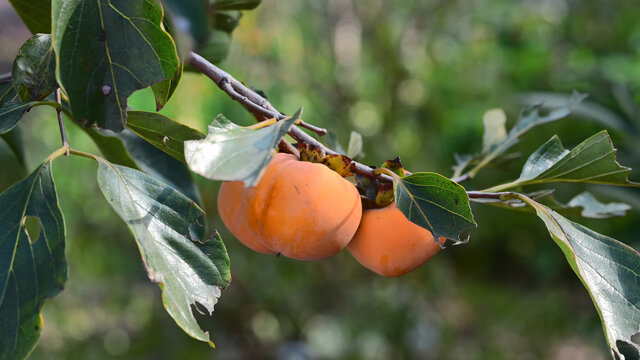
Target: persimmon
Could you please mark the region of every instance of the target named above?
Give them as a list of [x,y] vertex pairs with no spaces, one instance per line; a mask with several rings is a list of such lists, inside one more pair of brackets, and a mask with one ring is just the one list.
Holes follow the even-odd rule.
[[378,274],[389,277],[400,276],[417,268],[434,256],[441,248],[429,231],[409,221],[396,206],[394,201],[390,204],[382,208],[374,208],[364,210],[359,228],[347,247],[350,252],[362,265]]
[[266,254],[275,254],[276,252],[268,248],[249,227],[241,210],[242,199],[244,190],[244,183],[240,181],[235,181],[231,182],[223,182],[219,190],[217,201],[218,211],[223,222],[230,232],[242,243],[251,249],[258,252]]
[[262,177],[255,187],[244,189],[243,210],[248,225],[267,247],[287,257],[300,260],[316,260],[329,257],[337,253],[346,246],[357,230],[362,214],[360,196],[354,185],[324,165],[299,160],[291,154],[278,153],[266,168]]

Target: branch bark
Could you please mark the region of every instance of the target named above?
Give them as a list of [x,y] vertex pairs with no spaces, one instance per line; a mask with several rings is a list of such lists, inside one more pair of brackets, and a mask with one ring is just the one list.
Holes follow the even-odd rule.
[[[189,64],[208,77],[222,90],[228,94],[232,99],[240,103],[260,121],[272,118],[280,120],[287,116],[280,112],[267,100],[231,76],[196,53],[191,52],[188,62]],[[296,126],[292,126],[287,133],[297,141],[318,147],[323,150],[327,154],[337,154],[337,152],[327,147],[306,133]],[[356,174],[370,178],[376,178],[383,181],[392,182],[393,180],[389,175],[383,174],[376,174],[372,168],[356,161],[352,161],[351,166],[351,171]],[[320,136],[319,130],[322,134],[326,134],[326,130],[315,127],[305,123],[299,125],[313,131],[311,127],[315,128]]]

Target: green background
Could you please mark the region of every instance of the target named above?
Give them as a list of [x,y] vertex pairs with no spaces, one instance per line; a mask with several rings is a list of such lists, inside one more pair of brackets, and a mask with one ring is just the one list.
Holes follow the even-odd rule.
[[[69,281],[64,293],[44,306],[45,328],[31,359],[272,359],[464,359],[603,359],[608,357],[604,335],[591,300],[536,216],[473,205],[478,228],[472,231],[470,244],[447,248],[423,267],[401,278],[383,279],[360,266],[346,251],[328,260],[306,263],[254,253],[235,241],[216,216],[217,183],[195,176],[205,201],[209,231],[220,229],[231,256],[233,282],[216,307],[214,340],[216,351],[182,333],[162,307],[159,288],[148,281],[132,236],[101,195],[95,180],[97,166],[90,160],[75,157],[58,159],[52,166],[68,234]],[[526,92],[550,92],[567,95],[574,89],[590,94],[591,105],[599,104],[609,111],[589,118],[578,116],[533,130],[516,148],[523,157],[501,167],[485,170],[467,187],[477,189],[515,178],[528,154],[557,132],[568,149],[603,128],[610,131],[623,165],[640,168],[640,4],[637,0],[453,1],[265,1],[256,10],[246,13],[233,35],[230,56],[220,66],[241,81],[264,91],[277,108],[290,114],[302,105],[306,121],[333,130],[345,146],[351,129],[364,135],[364,163],[376,165],[399,154],[407,170],[451,174],[453,154],[480,151],[483,112],[502,106],[513,125]],[[203,131],[219,112],[240,124],[251,124],[254,118],[202,76],[187,73],[163,113]],[[624,218],[580,221],[595,230],[640,249],[638,217],[639,190],[615,193],[602,186],[563,186],[558,186],[557,198],[566,201],[586,188],[607,201],[625,199],[636,207]],[[26,142],[29,170],[60,145],[54,110],[34,108],[19,124]],[[5,0],[0,1],[0,73],[8,71],[18,48],[29,36]],[[4,143],[0,143],[0,186],[2,190],[25,175],[17,172]],[[98,153],[88,136],[68,121],[69,142],[77,149]],[[150,91],[143,91],[130,100],[130,105],[143,111],[156,108]],[[631,179],[640,179],[637,169]]]

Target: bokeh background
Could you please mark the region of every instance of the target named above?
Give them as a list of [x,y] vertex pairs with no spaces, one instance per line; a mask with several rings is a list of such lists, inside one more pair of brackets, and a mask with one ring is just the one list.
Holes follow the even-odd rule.
[[[54,163],[54,175],[67,226],[70,275],[65,292],[44,306],[45,328],[31,359],[555,359],[605,359],[609,356],[599,319],[591,300],[536,216],[473,205],[478,228],[471,231],[468,245],[449,247],[420,269],[397,279],[382,278],[361,267],[346,251],[328,260],[307,263],[253,253],[236,241],[225,229],[216,214],[217,183],[195,177],[203,195],[209,230],[220,229],[231,256],[233,282],[216,306],[214,339],[216,351],[182,333],[162,307],[159,288],[148,281],[132,236],[101,195],[95,180],[96,165],[86,158],[61,158]],[[246,12],[233,36],[229,57],[220,66],[242,81],[266,92],[274,106],[290,114],[303,105],[307,121],[333,130],[344,145],[352,129],[364,135],[364,163],[376,164],[399,155],[407,169],[451,174],[454,153],[471,153],[481,149],[482,113],[494,107],[504,108],[512,125],[524,103],[545,98],[548,105],[561,100],[574,89],[591,94],[587,103],[572,118],[532,130],[516,148],[524,156],[502,167],[484,170],[468,187],[477,189],[515,178],[528,154],[557,132],[569,148],[605,127],[612,134],[622,164],[640,168],[640,3],[636,0],[550,0],[392,1],[375,0],[285,1],[265,0],[256,11]],[[254,119],[203,76],[187,73],[163,113],[201,130],[219,113],[243,125]],[[639,191],[614,190],[601,186],[559,186],[558,198],[565,201],[587,188],[606,201],[625,199],[635,207],[623,218],[583,221],[587,226],[640,249]],[[29,169],[33,168],[49,153],[60,146],[54,111],[41,107],[32,110],[20,125],[26,143]],[[30,36],[6,0],[0,0],[0,73],[9,71],[17,49]],[[0,143],[0,186],[4,189],[21,177],[4,143]],[[99,153],[88,137],[68,121],[69,140],[77,149]],[[129,102],[136,109],[154,110],[151,95],[143,90]],[[637,169],[631,178],[640,179]]]

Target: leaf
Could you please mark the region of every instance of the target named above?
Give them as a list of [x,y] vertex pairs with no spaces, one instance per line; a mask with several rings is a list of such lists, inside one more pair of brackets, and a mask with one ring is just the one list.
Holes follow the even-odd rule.
[[261,0],[214,0],[213,3],[216,9],[221,10],[250,10],[256,8],[261,2]]
[[0,82],[0,107],[6,103],[7,102],[12,101],[16,97],[16,93],[14,89],[13,85],[11,81],[6,81],[4,82]]
[[460,241],[460,233],[469,227],[476,226],[469,204],[469,199],[464,188],[458,184],[439,174],[434,173],[420,172],[401,178],[397,178],[394,182],[394,194],[397,208],[412,222],[432,232],[435,240],[442,236],[452,240]]
[[[568,102],[564,105],[549,111],[545,116],[541,112],[541,105],[536,105],[522,111],[518,120],[513,127],[502,140],[498,142],[494,139],[488,140],[485,132],[485,140],[484,138],[483,152],[470,161],[478,159],[478,164],[468,173],[472,177],[483,167],[505,152],[519,141],[519,137],[534,127],[540,125],[559,120],[570,115],[573,108],[587,97],[587,95],[574,92]],[[491,125],[493,129],[498,125],[496,121],[496,126]],[[488,143],[493,144],[487,148]]]
[[[38,339],[43,325],[40,311],[44,301],[57,295],[64,287],[67,277],[67,266],[64,254],[65,244],[65,229],[63,216],[59,207],[49,161],[45,161],[30,175],[0,194],[0,262],[0,359],[23,359],[30,353]],[[37,221],[40,228],[39,236],[35,239],[33,233],[29,233],[25,225],[26,216]]]
[[506,138],[507,134],[505,125],[507,120],[505,112],[501,109],[490,109],[484,114],[482,119],[484,127],[483,142],[483,147],[482,152],[487,153],[492,150]]
[[[559,201],[553,196],[554,190],[542,190],[526,194],[526,196],[555,211],[564,216],[579,216],[587,218],[595,218],[600,219],[626,215],[626,211],[631,209],[631,205],[624,203],[603,203],[599,201],[589,192],[584,192],[577,195],[566,204]],[[474,202],[493,205],[512,210],[518,210],[526,212],[533,212],[534,210],[526,205],[523,201],[517,198],[509,198],[504,200],[484,198],[477,199],[472,199]]]
[[348,146],[347,154],[346,154],[348,157],[353,159],[361,153],[363,145],[362,135],[357,132],[353,131],[351,131]]
[[25,113],[34,105],[39,102],[8,102],[0,107],[0,135],[6,133],[15,127]]
[[587,139],[570,151],[566,150],[558,137],[554,136],[531,155],[526,162],[519,178],[516,182],[519,185],[553,182],[577,182],[606,184],[630,186],[640,186],[640,184],[629,182],[628,176],[632,169],[618,165],[616,158],[616,151],[607,132],[602,131]]
[[172,17],[172,23],[179,28],[178,30],[182,32],[189,33],[196,42],[197,43],[202,43],[206,41],[209,35],[208,21],[207,17],[208,9],[208,4],[207,0],[163,0],[163,2],[170,10]]
[[9,1],[27,27],[33,34],[40,33],[51,33],[51,0],[9,0]]
[[44,99],[56,89],[57,85],[55,74],[56,61],[51,42],[51,35],[47,34],[36,34],[22,45],[15,59],[12,72],[13,84],[21,101],[25,102],[27,101]]
[[631,205],[624,203],[618,203],[612,202],[607,204],[599,202],[590,192],[584,192],[577,195],[566,204],[570,207],[577,207],[582,208],[581,215],[588,218],[606,218],[616,216],[622,216],[626,215],[626,211],[631,210]]
[[547,227],[554,241],[560,246],[570,265],[589,292],[602,320],[604,331],[613,357],[619,360],[623,354],[626,359],[638,359],[640,348],[636,339],[640,334],[640,254],[632,248],[614,239],[600,234],[567,219],[545,206],[523,196],[521,199],[534,208]]
[[154,282],[159,284],[163,294],[163,302],[166,310],[186,333],[199,340],[208,342],[213,346],[210,333],[199,325],[197,319],[212,317],[214,307],[223,289],[227,287],[231,280],[228,255],[220,237],[216,236],[204,243],[192,240],[189,229],[204,212],[191,200],[173,188],[140,171],[109,163],[101,158],[96,158],[99,164],[98,175],[98,183],[106,199],[131,230],[139,247],[149,278]]
[[25,151],[22,139],[22,133],[20,127],[14,127],[12,130],[0,135],[14,155],[16,159],[26,173],[26,166]]
[[333,131],[329,130],[328,129],[326,136],[327,143],[331,149],[334,149],[337,153],[342,154],[346,154],[347,152],[342,146],[339,141],[336,135]]
[[209,40],[204,44],[197,49],[197,53],[210,62],[215,64],[220,62],[226,58],[228,54],[231,40],[230,35],[226,32],[218,30],[212,30]]
[[100,151],[107,160],[114,163],[132,168],[137,168],[137,165],[126,149],[121,139],[114,133],[108,130],[100,130],[100,129],[81,127],[92,139]]
[[126,122],[127,98],[135,91],[149,86],[162,80],[174,79],[178,73],[180,64],[175,45],[171,37],[161,26],[163,14],[161,5],[152,0],[122,1],[109,1],[53,0],[53,43],[58,63],[56,71],[58,82],[68,96],[74,119],[118,132],[124,129]]
[[230,33],[236,28],[242,15],[241,11],[216,11],[214,15],[210,21],[211,26],[215,29]]
[[248,187],[253,186],[258,180],[263,170],[273,157],[274,149],[280,140],[286,133],[289,128],[300,117],[301,109],[288,119],[279,121],[273,125],[256,130],[236,125],[220,114],[209,127],[208,136],[202,140],[185,141],[184,153],[187,164],[191,170],[211,180],[230,181],[240,180]]
[[138,135],[146,140],[154,146],[172,156],[180,161],[185,162],[184,153],[184,142],[190,140],[201,140],[206,136],[197,130],[182,124],[170,118],[158,113],[139,111],[128,111],[128,127]]

